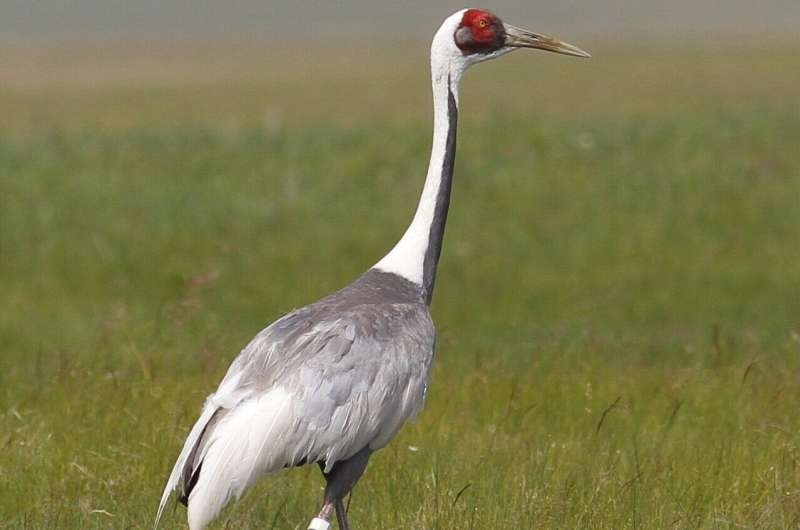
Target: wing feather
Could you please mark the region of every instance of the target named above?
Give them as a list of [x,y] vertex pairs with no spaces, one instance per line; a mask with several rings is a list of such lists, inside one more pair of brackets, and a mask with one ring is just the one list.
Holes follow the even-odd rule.
[[170,495],[178,486],[184,474],[187,461],[199,442],[205,428],[216,412],[217,408],[211,404],[207,403],[202,412],[200,417],[194,425],[187,438],[170,475],[161,498],[155,522],[155,526],[157,526]]

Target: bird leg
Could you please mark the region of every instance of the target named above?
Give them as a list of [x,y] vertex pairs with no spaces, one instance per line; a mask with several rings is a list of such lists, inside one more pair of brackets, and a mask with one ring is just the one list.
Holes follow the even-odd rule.
[[329,472],[325,473],[325,464],[321,461],[319,465],[327,482],[324,495],[323,504],[319,514],[309,525],[309,530],[326,530],[330,527],[328,522],[335,509],[339,530],[349,530],[349,524],[347,520],[347,513],[343,501],[344,497],[351,491],[365,470],[371,453],[370,448],[364,448],[347,460],[338,462],[333,466]]
[[335,502],[335,508],[339,530],[350,530],[349,524],[347,518],[347,511],[344,506],[342,499],[337,499]]
[[[307,530],[327,530],[331,527],[329,521],[331,514],[335,508],[335,502],[326,500],[323,505],[318,515],[310,523]],[[337,517],[338,515],[338,509],[337,511]]]

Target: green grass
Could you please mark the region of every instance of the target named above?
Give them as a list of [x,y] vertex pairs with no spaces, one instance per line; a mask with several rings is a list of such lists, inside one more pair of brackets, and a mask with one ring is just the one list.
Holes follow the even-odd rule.
[[[440,342],[429,402],[421,418],[376,457],[352,497],[351,520],[355,528],[409,529],[624,528],[795,528],[800,526],[800,132],[800,56],[795,48],[598,53],[591,63],[531,54],[475,69],[465,81],[455,190],[434,307]],[[8,82],[0,91],[0,432],[0,528],[148,528],[166,476],[198,409],[240,347],[274,318],[348,283],[392,245],[411,216],[426,165],[430,118],[423,56],[404,59],[396,69],[378,65],[376,51],[362,71],[356,57],[335,59],[252,59],[262,74],[206,80],[194,70],[190,81]],[[217,528],[303,528],[319,506],[322,482],[316,469],[306,468],[267,479],[221,517]],[[168,509],[165,527],[182,527],[186,513]]]

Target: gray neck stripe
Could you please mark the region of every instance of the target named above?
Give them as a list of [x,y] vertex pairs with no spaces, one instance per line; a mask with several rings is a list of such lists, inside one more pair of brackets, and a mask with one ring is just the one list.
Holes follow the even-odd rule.
[[454,95],[451,89],[451,81],[448,77],[448,128],[445,152],[440,183],[437,196],[433,219],[430,228],[428,243],[423,262],[423,287],[426,303],[430,305],[433,294],[438,263],[441,252],[446,221],[449,207],[455,158],[458,110]]

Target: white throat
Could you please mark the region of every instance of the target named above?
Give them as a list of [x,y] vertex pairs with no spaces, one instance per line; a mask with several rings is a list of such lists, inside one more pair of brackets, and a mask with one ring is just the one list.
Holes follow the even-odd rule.
[[[459,84],[464,71],[469,65],[469,61],[454,44],[453,36],[463,15],[463,10],[447,18],[434,37],[431,49],[431,66],[434,116],[432,149],[430,161],[423,189],[413,220],[400,240],[373,268],[399,275],[420,286],[425,286],[425,272],[426,253],[431,252],[431,227],[443,219],[436,219],[438,201],[441,209],[442,193],[449,201],[449,188],[442,189],[444,173],[446,159],[449,155],[451,164],[455,146],[448,144],[448,138],[455,134],[458,93]],[[436,253],[433,268],[434,275],[439,248],[433,249]],[[451,96],[455,105],[450,104]],[[453,151],[448,154],[448,146]]]

